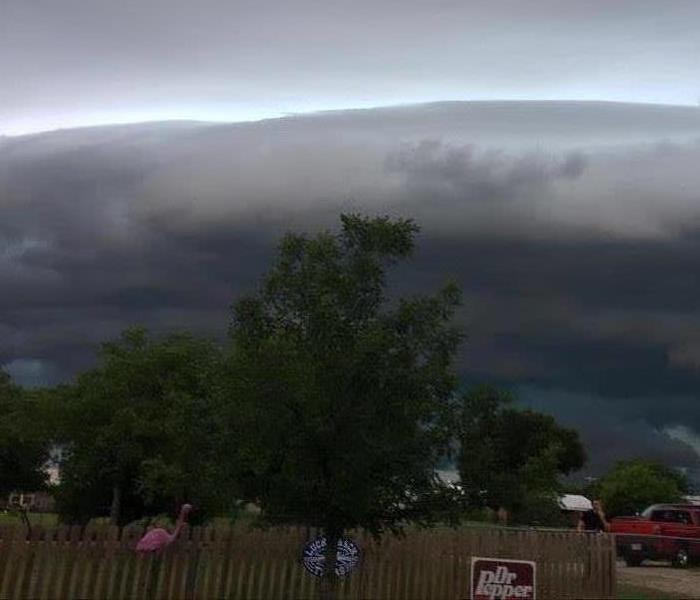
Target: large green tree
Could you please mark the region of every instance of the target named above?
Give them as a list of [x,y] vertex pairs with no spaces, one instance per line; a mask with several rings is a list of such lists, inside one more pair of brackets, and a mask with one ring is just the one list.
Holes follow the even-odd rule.
[[80,375],[73,387],[62,390],[64,438],[68,455],[62,470],[62,481],[58,493],[59,506],[65,517],[72,520],[83,520],[97,514],[109,512],[112,522],[121,524],[144,514],[173,510],[177,504],[187,500],[194,502],[201,517],[225,510],[232,497],[220,463],[220,449],[226,442],[214,393],[220,357],[220,349],[208,341],[185,334],[175,334],[159,339],[150,339],[142,328],[133,328],[124,332],[119,340],[104,345],[99,366]]
[[282,240],[276,260],[258,292],[235,303],[231,331],[232,348],[228,363],[228,389],[232,422],[241,458],[237,477],[247,498],[259,504],[268,521],[306,524],[323,528],[331,542],[348,529],[365,528],[380,536],[385,530],[397,530],[408,521],[429,522],[436,516],[435,506],[441,490],[433,468],[448,444],[442,422],[457,381],[450,365],[462,334],[450,323],[460,298],[456,286],[448,285],[434,296],[388,300],[386,289],[387,267],[412,254],[417,227],[412,221],[344,215],[339,233],[324,232],[312,237],[290,233]]
[[608,516],[633,515],[656,503],[672,503],[682,501],[683,495],[687,494],[689,485],[686,477],[678,471],[652,461],[643,460],[621,461],[592,485],[588,493],[601,499]]
[[480,386],[462,395],[456,404],[456,417],[454,423],[459,447],[457,465],[467,501],[471,507],[505,508],[512,513],[532,512],[533,506],[554,504],[554,494],[560,487],[560,478],[582,467],[586,458],[584,449],[575,430],[560,426],[553,417],[528,410],[511,407],[513,397],[508,393],[489,386]]
[[36,403],[30,394],[13,384],[8,374],[0,369],[0,496],[4,496],[11,491],[35,491],[42,488],[46,482],[46,474],[43,468],[48,458],[48,446],[39,419],[40,412]]

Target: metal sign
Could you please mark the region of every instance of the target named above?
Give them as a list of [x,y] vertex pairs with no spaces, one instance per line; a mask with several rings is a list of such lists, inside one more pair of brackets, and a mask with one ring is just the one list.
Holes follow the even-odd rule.
[[494,558],[473,557],[471,567],[471,600],[536,600],[536,565],[534,561],[509,560]]
[[[318,577],[324,576],[325,568],[325,555],[327,540],[323,535],[308,543],[304,546],[302,561],[305,567],[309,572]],[[341,577],[346,576],[359,563],[359,548],[352,540],[344,538],[338,539],[335,574]]]

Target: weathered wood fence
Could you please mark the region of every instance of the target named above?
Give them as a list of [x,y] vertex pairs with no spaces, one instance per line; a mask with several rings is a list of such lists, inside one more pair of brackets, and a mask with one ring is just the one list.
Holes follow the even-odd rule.
[[[238,530],[190,528],[161,556],[138,556],[133,549],[143,531],[135,529],[102,528],[84,531],[80,528],[34,529],[28,541],[24,528],[0,529],[0,599],[110,598],[144,598],[185,599],[193,598],[278,599],[315,598],[319,581],[305,570],[301,562],[302,547],[316,532],[300,529]],[[615,594],[615,548],[612,536],[562,532],[480,528],[416,530],[399,539],[387,538],[378,544],[364,534],[351,535],[362,551],[361,564],[341,583],[341,599],[468,599],[471,556],[510,558],[537,561],[537,598],[612,598]]]

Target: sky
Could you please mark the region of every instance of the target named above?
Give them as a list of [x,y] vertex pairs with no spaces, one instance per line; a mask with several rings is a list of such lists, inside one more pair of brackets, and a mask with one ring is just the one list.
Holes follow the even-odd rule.
[[120,0],[0,0],[0,136],[93,124],[174,119],[237,121],[319,110],[448,100],[501,99],[580,99],[694,105],[700,101],[700,38],[697,34],[700,6],[695,0],[454,0],[256,1],[224,0]]
[[414,218],[422,226],[415,256],[392,275],[392,293],[430,293],[451,278],[463,288],[465,302],[457,317],[468,336],[455,364],[465,385],[488,382],[515,389],[522,404],[548,412],[580,431],[591,455],[586,473],[599,474],[616,460],[644,455],[700,474],[700,283],[700,38],[694,28],[700,16],[699,2],[614,1],[368,2],[135,2],[0,0],[0,153],[0,365],[24,386],[64,382],[95,363],[99,345],[130,325],[143,324],[156,334],[183,328],[220,339],[225,335],[232,301],[256,288],[285,230],[315,232],[336,226],[341,211]]

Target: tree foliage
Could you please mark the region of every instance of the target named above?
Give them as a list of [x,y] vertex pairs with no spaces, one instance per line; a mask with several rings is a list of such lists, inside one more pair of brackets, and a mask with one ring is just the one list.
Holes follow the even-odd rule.
[[46,474],[43,469],[48,457],[48,449],[38,417],[40,413],[37,404],[29,393],[12,383],[10,377],[4,371],[0,371],[0,497],[12,491],[33,491],[43,488],[46,482]]
[[428,522],[435,517],[442,490],[433,470],[448,441],[441,419],[457,382],[450,364],[462,335],[451,323],[460,292],[450,284],[432,297],[406,298],[390,302],[386,292],[387,268],[412,253],[417,226],[410,220],[371,219],[344,214],[340,233],[322,233],[314,237],[289,234],[282,241],[276,261],[258,292],[235,303],[231,331],[232,350],[227,362],[226,392],[230,402],[230,420],[240,458],[232,463],[240,467],[236,475],[246,498],[260,504],[268,521],[318,525],[334,536],[349,528],[363,527],[377,534],[399,528],[408,521]]
[[60,509],[67,519],[80,520],[109,511],[114,522],[123,523],[145,514],[172,511],[176,505],[186,500],[196,502],[201,517],[224,509],[232,495],[220,469],[220,448],[225,444],[214,393],[220,350],[210,342],[185,334],[174,334],[159,340],[150,340],[143,329],[133,328],[124,332],[120,340],[104,344],[99,366],[81,375],[69,391],[64,391],[64,438],[67,445],[67,459],[63,465],[62,480],[58,495]]
[[504,508],[512,512],[533,512],[533,505],[553,504],[553,494],[559,489],[561,477],[581,468],[585,461],[585,452],[576,431],[560,426],[553,417],[528,410],[520,410],[509,406],[513,399],[510,394],[488,386],[482,386],[463,394],[457,403],[455,425],[459,447],[457,465],[468,503],[472,506],[486,506],[493,509]]
[[620,462],[594,484],[588,493],[601,499],[608,516],[633,515],[656,503],[670,503],[681,502],[683,497],[688,491],[688,480],[681,472],[651,461],[641,460],[634,460]]

